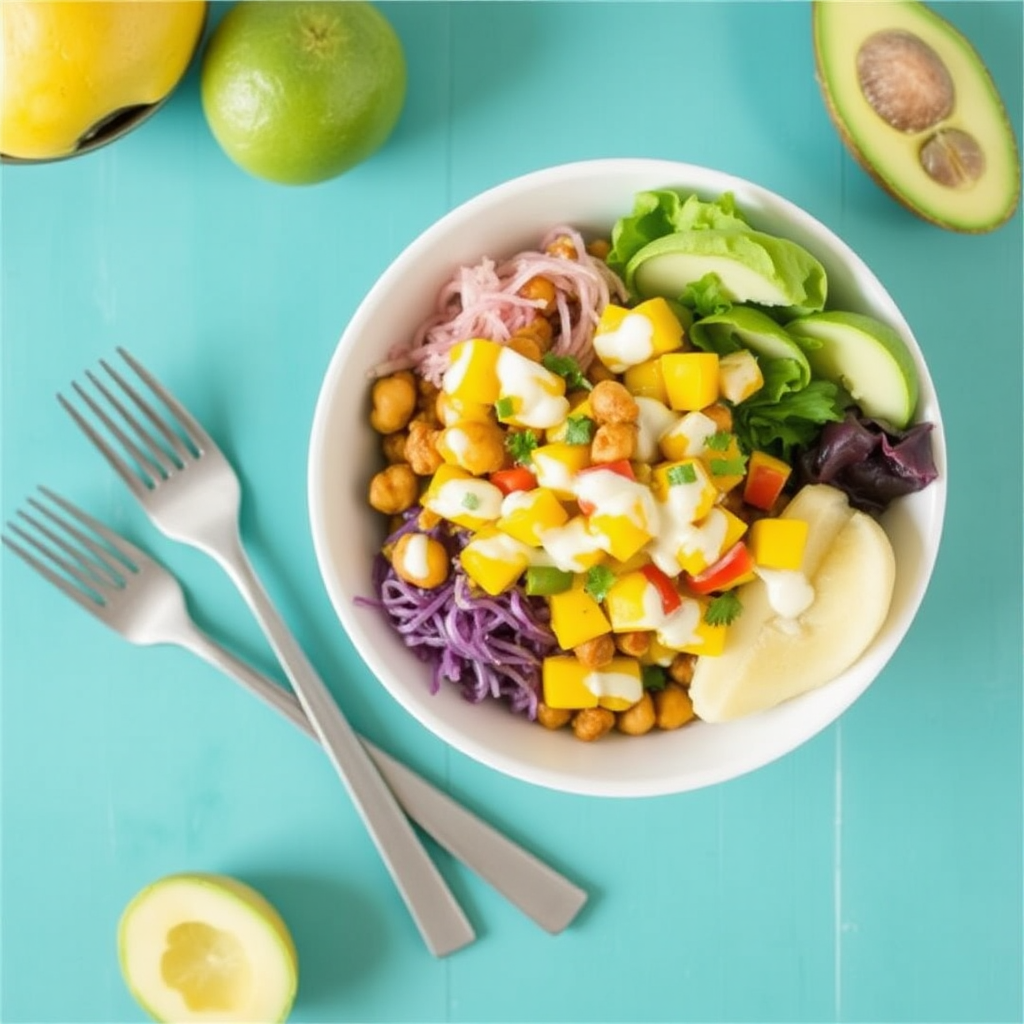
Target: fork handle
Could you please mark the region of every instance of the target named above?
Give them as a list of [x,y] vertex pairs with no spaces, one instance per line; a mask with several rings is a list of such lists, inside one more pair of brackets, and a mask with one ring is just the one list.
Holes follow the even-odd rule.
[[[588,899],[585,891],[384,751],[362,736],[360,740],[406,813],[440,845],[486,881],[550,934],[558,934],[570,924]],[[231,653],[195,626],[177,641],[238,682],[312,738],[318,739],[295,696]]]
[[431,953],[442,958],[475,940],[474,930],[408,821],[395,798],[343,714],[272,603],[247,556],[236,527],[228,543],[224,541],[206,549],[220,562],[252,609],[285,672],[310,723],[346,787],[400,893]]

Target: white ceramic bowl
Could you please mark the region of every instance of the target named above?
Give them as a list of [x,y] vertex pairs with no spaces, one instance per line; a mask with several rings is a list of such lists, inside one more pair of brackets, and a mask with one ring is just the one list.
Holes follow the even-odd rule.
[[[762,187],[713,170],[674,162],[639,159],[609,159],[563,165],[523,176],[478,195],[444,216],[402,252],[367,294],[341,338],[325,377],[315,412],[308,465],[308,499],[315,550],[325,584],[338,617],[365,663],[401,706],[432,732],[465,754],[510,776],[563,791],[600,796],[648,796],[686,791],[734,778],[786,754],[832,723],[878,676],[910,627],[930,579],[939,544],[946,498],[944,434],[934,386],[911,330],[880,282],[854,252],[808,213]],[[585,233],[607,232],[617,218],[631,210],[635,191],[661,187],[687,189],[709,199],[730,190],[754,227],[793,239],[817,256],[828,272],[830,307],[863,312],[887,322],[903,336],[914,353],[922,386],[918,417],[932,422],[938,479],[921,492],[896,502],[883,519],[897,556],[897,578],[890,613],[879,635],[858,662],[832,683],[767,712],[728,724],[695,723],[679,731],[651,733],[638,739],[613,733],[593,745],[577,741],[568,730],[550,732],[494,703],[471,705],[453,685],[431,695],[428,668],[405,648],[380,611],[355,604],[358,596],[371,596],[371,563],[385,533],[383,521],[366,503],[368,480],[380,465],[379,443],[368,425],[370,371],[395,339],[411,338],[417,325],[432,309],[437,292],[458,266],[536,246],[548,227],[569,222]]]

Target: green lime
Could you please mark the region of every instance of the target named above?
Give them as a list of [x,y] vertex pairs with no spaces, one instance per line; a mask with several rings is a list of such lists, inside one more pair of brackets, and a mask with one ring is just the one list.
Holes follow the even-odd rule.
[[357,0],[334,2],[263,2],[243,0],[229,11],[211,36],[203,60],[201,74],[202,105],[212,133],[229,157],[245,170],[261,178],[288,184],[310,184],[337,176],[373,154],[387,140],[401,112],[406,92],[406,65],[400,40],[385,17],[371,4]]

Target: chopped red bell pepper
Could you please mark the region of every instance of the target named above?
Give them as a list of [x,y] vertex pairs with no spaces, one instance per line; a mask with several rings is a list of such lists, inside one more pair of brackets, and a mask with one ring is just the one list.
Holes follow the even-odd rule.
[[749,505],[764,510],[770,510],[776,502],[792,471],[788,464],[761,451],[754,451],[749,458],[746,480],[744,484],[743,499]]
[[682,600],[671,579],[661,570],[653,564],[644,565],[640,570],[659,593],[664,614],[669,615],[681,606]]
[[514,467],[495,471],[489,475],[489,479],[503,494],[507,495],[515,491],[528,491],[537,487],[537,481],[535,476],[530,470],[523,467]]
[[696,575],[685,575],[686,582],[690,589],[701,596],[717,591],[727,589],[753,577],[754,561],[744,542],[740,539],[729,550],[716,561]]
[[[582,469],[578,472],[577,477],[600,471],[609,471],[630,480],[636,479],[631,463],[625,459],[604,463],[597,463]],[[596,507],[590,502],[578,499],[578,504],[580,511],[583,515],[591,515]]]

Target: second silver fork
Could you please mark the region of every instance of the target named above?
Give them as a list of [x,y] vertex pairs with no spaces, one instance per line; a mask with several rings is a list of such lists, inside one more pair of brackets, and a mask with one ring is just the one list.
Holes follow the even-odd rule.
[[114,368],[101,360],[113,388],[91,372],[86,374],[99,396],[98,400],[77,382],[72,387],[105,430],[107,436],[62,395],[59,401],[133,493],[156,526],[171,537],[204,551],[222,566],[254,612],[308,718],[350,794],[431,953],[442,957],[472,942],[475,936],[471,925],[345,717],[274,606],[244,550],[239,525],[241,487],[235,471],[205,429],[161,383],[122,347],[118,353],[167,411],[162,413]]

